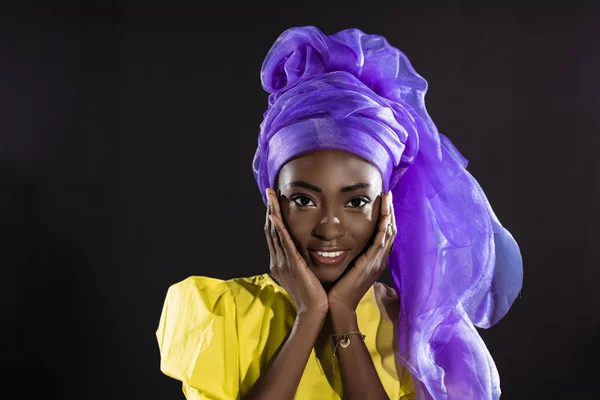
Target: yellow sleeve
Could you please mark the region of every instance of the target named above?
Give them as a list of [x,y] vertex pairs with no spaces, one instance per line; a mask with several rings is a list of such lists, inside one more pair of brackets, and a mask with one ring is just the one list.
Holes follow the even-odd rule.
[[167,293],[156,334],[159,346],[161,361],[160,368],[163,373],[183,383],[183,391],[188,400],[230,400],[239,398],[239,373],[238,350],[235,303],[227,282],[217,279],[202,277],[190,277],[170,287]]

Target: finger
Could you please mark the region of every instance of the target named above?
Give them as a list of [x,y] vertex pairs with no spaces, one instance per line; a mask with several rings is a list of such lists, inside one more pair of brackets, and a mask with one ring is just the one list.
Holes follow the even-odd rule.
[[264,230],[267,243],[269,251],[271,262],[277,262],[277,256],[274,245],[273,238],[271,234],[272,225],[269,217],[271,208],[271,203],[269,198],[267,209]]
[[278,266],[282,265],[282,264],[285,259],[285,255],[281,245],[280,235],[279,235],[274,213],[274,208],[275,196],[273,190],[269,188],[267,191],[267,195],[269,199],[270,209],[270,213],[268,216],[270,223],[270,234],[272,241],[273,246],[276,256],[276,265]]
[[278,228],[278,232],[280,240],[280,244],[285,254],[286,259],[290,261],[297,261],[301,257],[294,242],[285,226],[283,222],[279,217],[275,216],[274,219],[276,221]]
[[299,254],[295,243],[290,234],[283,223],[283,221],[279,220],[280,228],[279,233],[279,237],[281,240],[281,245],[287,259],[296,261],[300,256],[300,252]]
[[378,244],[378,239],[381,240],[381,244],[385,244],[385,239],[387,236],[391,219],[391,207],[390,196],[391,192],[387,192],[382,198],[380,209],[380,214],[378,227],[376,235],[373,242],[374,244]]
[[392,193],[390,190],[386,195],[386,212],[385,217],[386,224],[384,228],[385,230],[385,249],[384,254],[387,255],[393,243],[396,231],[395,220],[392,197]]
[[395,216],[395,210],[393,206],[393,197],[391,191],[390,192],[390,211],[392,227],[394,236],[396,235],[397,231],[396,221]]
[[278,225],[278,232],[280,240],[280,245],[285,253],[287,260],[297,260],[300,256],[294,243],[288,231],[283,222],[283,218],[281,214],[281,210],[278,197],[275,191],[271,190],[272,216],[273,214]]
[[285,259],[285,254],[282,247],[279,233],[279,229],[276,222],[275,218],[273,214],[272,214],[267,217],[270,219],[271,226],[270,233],[272,239],[273,247],[275,251],[276,257],[277,262],[274,264],[278,267],[282,265]]
[[269,190],[271,194],[272,214],[280,218],[281,218],[281,212],[280,208],[279,199],[277,195],[274,190],[270,189]]
[[390,217],[386,217],[383,222],[382,226],[376,236],[371,247],[368,250],[366,254],[370,260],[376,260],[384,254],[388,246],[389,240],[389,236],[388,234],[389,230],[389,226],[387,221]]
[[397,233],[397,229],[395,215],[395,210],[393,206],[393,197],[391,191],[390,192],[390,216],[391,214],[390,223],[391,221],[390,229],[391,231],[390,244],[386,251],[386,255],[389,255],[394,245],[395,240]]
[[382,222],[385,217],[391,216],[391,191],[389,191],[383,196],[380,209],[380,222],[381,220]]
[[[383,256],[391,245],[391,239],[392,237],[390,228],[390,224],[392,220],[391,193],[390,191],[383,196],[380,209],[380,217],[378,229],[372,244],[365,254],[366,259],[376,261]],[[369,265],[372,263],[367,263],[364,265]]]

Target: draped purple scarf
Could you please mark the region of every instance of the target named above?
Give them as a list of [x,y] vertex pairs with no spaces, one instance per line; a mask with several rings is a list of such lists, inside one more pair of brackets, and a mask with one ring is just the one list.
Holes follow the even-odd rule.
[[254,175],[266,205],[265,188],[273,186],[279,170],[289,160],[309,151],[329,149],[344,150],[361,156],[378,168],[382,175],[384,191],[392,190],[398,233],[388,263],[400,301],[401,310],[398,327],[398,358],[413,376],[418,399],[452,400],[475,399],[498,399],[500,395],[499,376],[492,358],[475,327],[487,328],[499,321],[509,310],[522,286],[522,260],[518,246],[509,232],[500,224],[479,184],[466,169],[467,161],[444,135],[440,134],[426,111],[424,99],[428,83],[415,72],[406,56],[380,36],[349,29],[327,36],[314,26],[288,29],[276,40],[265,58],[261,73],[263,87],[269,94],[269,103],[262,122],[253,164]]

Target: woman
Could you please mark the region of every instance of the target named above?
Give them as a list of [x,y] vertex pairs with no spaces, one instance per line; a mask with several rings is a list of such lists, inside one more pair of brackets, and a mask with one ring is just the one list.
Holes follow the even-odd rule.
[[[267,208],[265,234],[271,257],[270,274],[224,281],[205,277],[191,277],[169,288],[157,334],[161,352],[161,371],[182,381],[187,399],[339,399],[496,399],[500,397],[499,378],[492,359],[474,326],[490,327],[506,314],[521,287],[522,265],[519,249],[509,232],[500,225],[476,180],[466,170],[466,161],[445,136],[438,133],[424,106],[426,83],[412,68],[407,58],[382,37],[350,29],[328,36],[313,26],[289,29],[273,44],[262,66],[262,84],[270,94],[253,163],[254,174]],[[387,265],[390,269],[395,289],[376,282]]]

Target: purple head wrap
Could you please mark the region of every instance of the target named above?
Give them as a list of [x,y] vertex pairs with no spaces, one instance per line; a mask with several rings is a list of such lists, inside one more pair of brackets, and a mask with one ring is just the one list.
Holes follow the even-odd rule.
[[499,321],[509,310],[522,285],[522,259],[518,246],[509,232],[500,224],[479,184],[466,169],[467,161],[444,135],[440,134],[426,111],[424,98],[428,83],[413,70],[406,56],[380,36],[349,29],[327,36],[314,26],[288,29],[276,40],[264,61],[261,73],[263,87],[269,94],[269,104],[262,123],[253,164],[254,175],[266,204],[265,188],[274,186],[277,173],[286,162],[308,151],[330,149],[344,150],[361,156],[378,168],[382,175],[384,191],[392,190],[398,233],[388,263],[401,306],[398,328],[398,358],[412,374],[419,399],[453,400],[464,399],[496,399],[500,397],[499,377],[494,363],[475,327],[487,328]]

